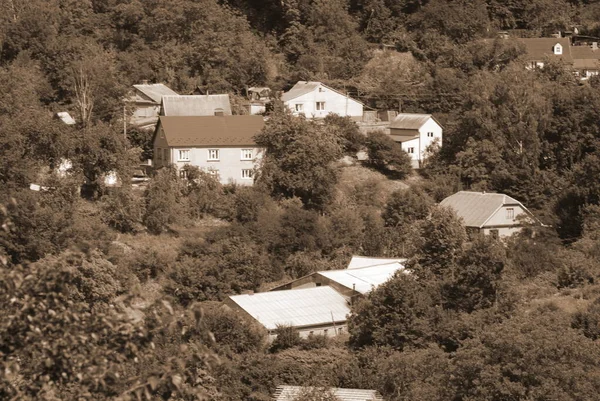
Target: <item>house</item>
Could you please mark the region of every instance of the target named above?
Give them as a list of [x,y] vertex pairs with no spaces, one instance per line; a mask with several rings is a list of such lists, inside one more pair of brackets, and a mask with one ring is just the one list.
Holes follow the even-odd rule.
[[356,120],[361,120],[363,115],[363,104],[357,100],[353,99],[346,94],[329,87],[319,82],[305,81],[299,81],[287,92],[282,95],[281,99],[288,108],[290,108],[295,115],[303,115],[309,118],[323,118],[330,114],[334,113],[343,116],[349,116]]
[[162,97],[159,115],[163,116],[210,116],[221,115],[232,116],[229,94],[218,94],[216,95],[167,95]]
[[399,113],[390,124],[390,135],[396,142],[400,142],[403,150],[407,152],[411,158],[413,168],[420,168],[427,157],[429,147],[436,141],[440,147],[442,144],[443,128],[439,122],[430,114]]
[[506,237],[519,232],[528,221],[533,221],[533,216],[522,203],[511,197],[500,193],[473,192],[469,191],[460,191],[444,199],[439,205],[451,208],[456,212],[457,216],[462,219],[467,231],[470,235],[479,233],[492,236],[498,238]]
[[[382,396],[375,390],[359,389],[337,388],[322,389],[318,388],[317,391],[322,390],[330,391],[338,401],[383,401]],[[274,401],[294,401],[299,396],[308,391],[315,390],[315,388],[297,386],[279,385],[274,392]]]
[[524,45],[526,50],[525,58],[527,62],[527,69],[543,68],[546,61],[559,61],[569,65],[573,65],[573,58],[571,52],[571,44],[569,38],[521,38],[517,40]]
[[598,42],[592,42],[591,45],[584,44],[577,46],[572,46],[571,51],[573,59],[573,65],[576,75],[578,75],[581,80],[586,80],[600,73],[600,50],[598,46]]
[[303,288],[312,288],[325,286],[329,286],[346,297],[360,296],[366,294],[389,280],[396,272],[405,270],[402,264],[395,261],[391,263],[374,265],[363,267],[356,267],[345,269],[321,271],[312,273],[270,290],[272,291],[291,290]]
[[161,106],[162,96],[174,95],[177,96],[178,94],[163,84],[150,84],[146,83],[133,85],[133,91],[125,101],[132,110],[132,113],[129,118],[129,124],[136,127],[144,129],[152,129],[157,122]]
[[261,151],[255,143],[253,137],[264,127],[264,119],[260,116],[221,116],[160,116],[154,133],[153,142],[154,155],[153,164],[157,169],[172,164],[179,168],[180,174],[185,175],[185,170],[181,170],[186,165],[193,165],[216,176],[221,183],[235,183],[241,185],[253,185],[255,161],[261,157]]
[[270,341],[276,337],[276,329],[281,325],[291,326],[298,330],[301,337],[305,338],[312,334],[316,335],[335,336],[346,332],[346,322],[350,309],[347,299],[333,288],[326,286],[308,288],[231,296],[225,301],[226,305],[247,315],[254,319],[267,329]]

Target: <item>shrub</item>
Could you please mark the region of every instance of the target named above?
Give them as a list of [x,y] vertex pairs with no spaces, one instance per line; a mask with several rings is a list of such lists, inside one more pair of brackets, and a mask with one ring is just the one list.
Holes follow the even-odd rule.
[[104,223],[121,232],[126,233],[139,231],[142,227],[141,223],[143,214],[143,204],[137,195],[129,188],[124,187],[122,188],[117,188],[101,198],[102,210],[102,219]]
[[278,325],[275,331],[275,333],[277,336],[271,345],[270,350],[272,352],[276,352],[290,348],[298,346],[302,343],[299,333],[294,327],[286,325]]
[[398,178],[402,179],[408,176],[412,173],[411,158],[402,148],[400,143],[396,142],[389,136],[384,133],[377,131],[373,131],[368,134],[366,143],[369,159],[369,164],[378,170],[392,175]]

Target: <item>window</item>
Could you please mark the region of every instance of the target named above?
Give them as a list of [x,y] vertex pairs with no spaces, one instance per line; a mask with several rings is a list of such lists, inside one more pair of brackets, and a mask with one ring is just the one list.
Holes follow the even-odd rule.
[[253,158],[253,150],[251,149],[242,149],[241,152],[241,160],[252,160]]
[[179,169],[179,174],[180,178],[185,179],[187,178],[187,170],[183,169],[181,169],[180,171]]
[[218,161],[219,159],[219,150],[217,149],[209,149],[208,152],[208,160],[211,161]]
[[303,104],[295,104],[295,111],[298,112],[303,112]]
[[241,174],[241,178],[244,179],[252,179],[253,177],[253,172],[255,172],[251,169],[242,169]]
[[414,147],[411,147],[407,148],[407,153],[412,154],[414,154]]
[[168,163],[169,161],[169,149],[163,149],[163,157],[164,161]]
[[189,161],[190,159],[190,151],[188,150],[179,150],[179,161]]
[[316,287],[318,287],[322,286],[322,283],[316,283]]
[[318,92],[324,92],[324,89],[321,87],[319,87]]
[[210,168],[205,171],[216,179],[219,180],[220,176],[219,175],[219,170],[217,169]]
[[317,111],[321,111],[325,110],[325,102],[321,101],[322,102],[316,102],[316,109]]
[[494,239],[498,239],[499,237],[499,233],[498,229],[490,229],[489,232],[490,236]]
[[432,132],[428,132],[427,135],[427,137],[434,137],[434,133]]
[[514,220],[514,208],[507,208],[506,211],[506,219],[512,220],[513,218]]
[[562,55],[563,51],[562,47],[561,45],[557,43],[554,47],[554,54],[557,55]]
[[323,332],[323,334],[326,338],[328,335],[328,329],[324,329]]
[[162,160],[162,150],[161,148],[157,148],[156,152],[157,160]]
[[338,330],[338,334],[342,334],[343,332],[343,327],[339,327]]

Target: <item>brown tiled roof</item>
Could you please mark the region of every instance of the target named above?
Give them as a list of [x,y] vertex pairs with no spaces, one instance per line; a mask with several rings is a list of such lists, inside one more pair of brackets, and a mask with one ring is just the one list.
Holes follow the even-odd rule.
[[[547,57],[551,59],[562,60],[569,63],[573,63],[573,58],[571,54],[571,46],[568,38],[521,38],[517,40],[524,44],[527,52],[526,58],[531,61],[542,61]],[[558,43],[563,47],[563,55],[555,55],[553,51],[553,46]]]
[[264,127],[264,121],[262,116],[247,115],[237,115],[234,116],[161,116],[159,123],[165,134],[165,138],[169,146],[173,147],[180,146],[222,146],[245,145],[256,145],[253,138]]

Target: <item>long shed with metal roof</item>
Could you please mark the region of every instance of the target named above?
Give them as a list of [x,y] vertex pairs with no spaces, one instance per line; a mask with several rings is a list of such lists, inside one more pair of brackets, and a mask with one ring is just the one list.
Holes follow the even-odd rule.
[[304,394],[314,391],[323,392],[328,391],[340,401],[383,401],[383,397],[375,390],[367,389],[335,388],[325,388],[305,387],[299,386],[279,385],[274,392],[274,401],[293,401],[298,397]]

